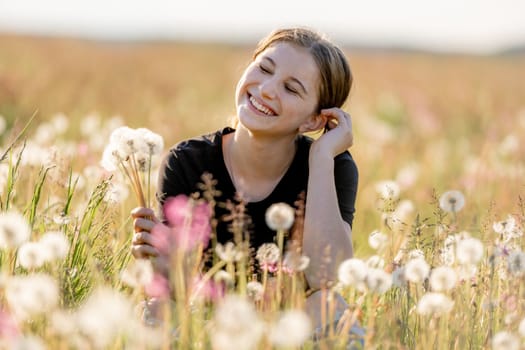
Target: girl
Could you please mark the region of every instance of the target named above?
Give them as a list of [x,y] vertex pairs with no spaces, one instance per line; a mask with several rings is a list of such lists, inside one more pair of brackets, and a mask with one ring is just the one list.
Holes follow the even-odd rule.
[[[288,28],[274,31],[259,43],[249,64],[237,84],[235,97],[237,123],[235,128],[226,127],[213,133],[181,142],[171,149],[161,164],[157,196],[161,207],[167,198],[180,194],[189,195],[198,190],[202,175],[209,172],[217,182],[216,189],[222,194],[215,200],[219,203],[230,200],[243,202],[251,223],[246,229],[251,247],[255,250],[264,243],[274,241],[276,233],[266,226],[265,212],[272,203],[283,202],[295,207],[301,195],[306,195],[300,242],[303,254],[310,258],[309,266],[304,273],[310,290],[315,291],[336,280],[338,264],[353,255],[351,231],[358,180],[357,167],[347,149],[352,146],[353,138],[351,118],[341,107],[348,97],[352,82],[351,70],[342,50],[316,32],[305,28]],[[159,221],[150,208],[136,208],[133,212],[135,231],[131,251],[136,258],[156,257],[159,262],[167,261],[153,244],[151,230]],[[232,238],[228,223],[221,219],[226,209],[216,206],[217,241],[224,243]],[[307,308],[315,322],[319,322],[320,296],[315,292],[307,299]],[[316,139],[303,135],[323,130],[325,132]]]

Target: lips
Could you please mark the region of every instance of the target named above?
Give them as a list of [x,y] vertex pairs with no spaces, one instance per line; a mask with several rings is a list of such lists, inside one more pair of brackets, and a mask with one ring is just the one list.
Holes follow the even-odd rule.
[[252,106],[258,111],[268,116],[276,116],[277,114],[270,108],[262,104],[251,95],[247,95],[249,96],[249,100]]

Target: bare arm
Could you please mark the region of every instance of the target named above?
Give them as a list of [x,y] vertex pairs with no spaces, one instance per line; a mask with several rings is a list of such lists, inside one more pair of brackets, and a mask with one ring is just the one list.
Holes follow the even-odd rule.
[[[310,257],[310,263],[308,268],[305,272],[310,287],[316,289],[322,287],[326,282],[335,280],[338,266],[344,260],[353,256],[353,250],[351,236],[351,226],[343,220],[339,207],[334,175],[334,157],[343,152],[352,145],[353,140],[350,116],[337,107],[321,111],[329,120],[331,130],[326,133],[313,143],[310,152],[309,165],[308,193],[306,202],[303,241],[304,254]],[[337,125],[331,121],[337,119]]]

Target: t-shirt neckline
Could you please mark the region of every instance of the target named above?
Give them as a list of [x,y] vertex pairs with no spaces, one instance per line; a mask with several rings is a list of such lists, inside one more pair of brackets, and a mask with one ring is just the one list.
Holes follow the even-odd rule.
[[[224,155],[223,150],[223,136],[231,133],[236,131],[233,128],[228,126],[218,131],[216,140],[217,140],[218,151],[219,155],[218,160],[223,171],[226,175],[230,189],[234,193],[238,192],[237,191],[234,184],[230,174],[225,163]],[[290,175],[291,169],[296,165],[298,152],[298,146],[294,157],[287,170],[273,189],[266,197],[260,200],[256,201],[250,201],[246,203],[248,204],[255,205],[270,201],[280,189],[287,180]]]

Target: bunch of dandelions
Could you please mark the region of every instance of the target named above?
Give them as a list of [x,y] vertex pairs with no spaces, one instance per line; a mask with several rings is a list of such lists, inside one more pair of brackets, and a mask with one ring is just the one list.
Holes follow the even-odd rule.
[[[141,206],[146,207],[150,207],[150,196],[152,161],[156,159],[155,156],[160,155],[163,150],[164,144],[163,138],[159,135],[146,128],[133,129],[126,126],[120,126],[111,133],[109,143],[105,148],[102,157],[101,164],[107,171],[112,172],[120,170],[130,182],[133,189]],[[144,194],[144,188],[147,188],[147,195]]]

